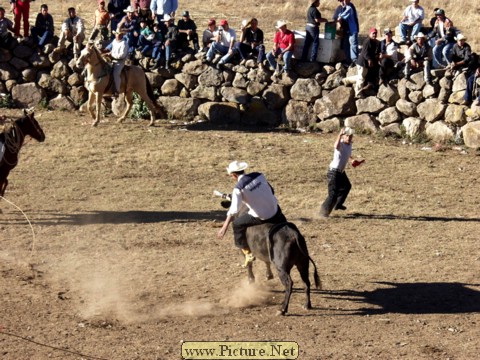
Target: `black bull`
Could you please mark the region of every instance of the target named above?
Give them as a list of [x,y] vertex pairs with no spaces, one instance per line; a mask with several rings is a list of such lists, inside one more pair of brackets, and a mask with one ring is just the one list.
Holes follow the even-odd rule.
[[[273,264],[277,270],[281,281],[285,288],[285,297],[279,314],[284,315],[288,312],[289,302],[293,287],[293,283],[290,273],[293,266],[296,266],[305,285],[306,302],[304,306],[305,309],[311,309],[310,291],[311,285],[309,278],[309,263],[312,262],[314,269],[314,282],[317,289],[321,289],[321,284],[317,269],[315,264],[309,255],[305,239],[298,229],[294,224],[289,222],[281,224],[265,224],[252,226],[247,229],[247,242],[254,256],[261,261],[265,262],[267,270],[267,279],[272,279],[273,275],[270,268],[270,264]],[[252,262],[247,267],[249,280],[254,282],[255,278],[252,269]],[[229,207],[229,201],[222,201],[222,207]],[[246,208],[241,210],[246,212]]]

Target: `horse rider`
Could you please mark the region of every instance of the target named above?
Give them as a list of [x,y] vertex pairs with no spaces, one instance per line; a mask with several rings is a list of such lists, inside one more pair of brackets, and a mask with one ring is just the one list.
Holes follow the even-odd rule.
[[[255,260],[248,245],[246,237],[246,232],[248,227],[265,223],[269,223],[274,224],[287,222],[287,221],[279,206],[272,187],[268,182],[263,174],[258,172],[253,172],[246,175],[245,170],[248,166],[247,162],[232,161],[227,168],[227,172],[236,183],[232,193],[232,203],[227,213],[227,217],[222,227],[217,234],[217,239],[222,239],[233,219],[233,228],[235,245],[240,248],[245,256],[245,262],[243,266],[246,267]],[[234,219],[235,215],[239,213],[243,203],[247,206],[248,212],[238,216]]]
[[119,94],[121,87],[121,74],[128,56],[128,44],[124,36],[123,32],[116,30],[118,31],[114,31],[115,37],[113,41],[106,47],[106,50],[110,50],[110,55],[112,59],[114,86],[115,88],[112,95],[113,98],[117,98]]

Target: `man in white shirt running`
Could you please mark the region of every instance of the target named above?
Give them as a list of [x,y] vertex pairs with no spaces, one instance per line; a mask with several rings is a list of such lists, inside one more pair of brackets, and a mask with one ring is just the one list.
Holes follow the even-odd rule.
[[340,132],[334,144],[334,154],[333,161],[330,163],[327,175],[328,183],[328,195],[327,197],[321,206],[320,213],[321,217],[328,217],[332,210],[346,210],[346,207],[343,205],[348,195],[351,188],[351,184],[345,172],[345,169],[349,161],[352,160],[351,164],[355,167],[361,164],[364,160],[360,161],[352,159],[352,141],[354,130],[348,127],[344,127]]
[[[245,267],[256,259],[251,252],[246,239],[246,232],[248,227],[265,223],[277,224],[287,222],[278,204],[278,201],[274,194],[274,190],[268,182],[263,174],[256,172],[246,174],[245,170],[248,166],[246,162],[233,161],[227,168],[227,172],[236,183],[232,193],[232,203],[227,213],[227,217],[222,227],[217,234],[217,239],[222,239],[226,232],[230,223],[233,221],[233,228],[235,245],[242,250],[245,256]],[[244,203],[248,208],[248,212],[236,217]]]

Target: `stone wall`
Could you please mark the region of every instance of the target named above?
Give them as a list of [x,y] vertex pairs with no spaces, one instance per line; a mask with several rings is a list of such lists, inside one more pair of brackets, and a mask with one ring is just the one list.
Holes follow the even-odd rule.
[[[143,67],[150,82],[161,94],[157,101],[165,107],[170,118],[192,121],[202,119],[218,124],[239,124],[271,127],[281,125],[297,129],[316,130],[325,132],[336,131],[342,126],[350,126],[361,132],[395,134],[412,138],[426,138],[436,142],[459,141],[460,133],[468,147],[480,148],[480,108],[461,105],[466,87],[466,77],[462,73],[454,79],[443,76],[442,72],[437,72],[432,85],[426,84],[421,73],[413,74],[410,80],[393,80],[387,85],[381,85],[378,90],[367,90],[364,98],[356,99],[352,88],[342,85],[342,79],[356,73],[356,68],[347,69],[340,64],[323,66],[318,63],[297,63],[289,76],[284,75],[276,81],[272,81],[272,71],[258,68],[253,60],[248,60],[245,65],[227,64],[221,69],[201,62],[201,54],[184,54],[173,61],[170,70],[149,71],[152,62],[143,58],[138,64]],[[47,100],[50,108],[70,111],[78,108],[87,100],[87,92],[83,85],[82,69],[77,69],[71,56],[54,52],[48,47],[44,54],[38,54],[29,43],[23,43],[10,50],[0,49],[0,92],[10,94],[18,107],[36,106],[40,102]]]

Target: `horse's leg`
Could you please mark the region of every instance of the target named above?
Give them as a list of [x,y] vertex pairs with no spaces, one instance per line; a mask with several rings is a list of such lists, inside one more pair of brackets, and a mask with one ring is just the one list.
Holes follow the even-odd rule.
[[270,280],[274,278],[274,276],[271,270],[270,262],[265,262],[266,268],[266,280]]
[[297,268],[300,274],[302,280],[305,284],[306,304],[305,302],[304,308],[307,309],[312,309],[310,297],[310,292],[311,284],[309,278],[309,263],[308,258],[306,259],[297,263]]
[[92,122],[92,126],[97,126],[100,121],[101,106],[103,95],[103,93],[99,92],[97,92],[96,95],[96,117],[93,123]]
[[95,119],[96,114],[94,113],[95,95],[93,92],[89,91],[88,99],[87,103],[87,107],[88,111],[93,119]]
[[126,117],[130,111],[133,105],[133,90],[129,89],[128,88],[124,94],[125,96],[126,105],[127,103],[126,109],[123,115],[118,119],[118,123],[121,123]]
[[156,115],[157,107],[150,98],[147,92],[146,85],[145,83],[145,86],[140,86],[136,89],[135,89],[138,94],[141,98],[146,104],[149,109],[150,117],[150,122],[148,126],[153,126],[156,118]]

